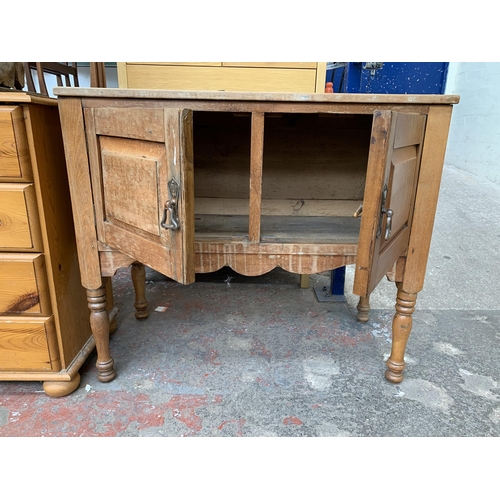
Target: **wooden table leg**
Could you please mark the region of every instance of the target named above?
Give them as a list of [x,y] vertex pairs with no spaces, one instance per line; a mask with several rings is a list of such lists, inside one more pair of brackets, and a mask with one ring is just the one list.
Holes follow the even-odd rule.
[[396,312],[393,319],[392,328],[392,347],[391,354],[387,362],[387,369],[385,375],[386,379],[394,383],[400,383],[403,379],[403,371],[405,367],[404,356],[405,350],[412,326],[412,315],[415,309],[417,293],[408,293],[403,290],[401,283],[397,283],[398,289],[396,304],[395,306]]
[[134,306],[136,310],[135,317],[138,319],[145,319],[149,316],[148,307],[148,303],[145,296],[145,282],[146,278],[145,271],[145,267],[142,263],[134,262],[131,267],[131,277],[133,284],[135,292],[135,299]]
[[360,297],[359,300],[357,307],[357,321],[362,322],[368,322],[369,320],[370,305],[369,301],[370,297],[369,295],[366,297]]
[[96,365],[98,372],[98,379],[102,382],[108,382],[114,379],[116,374],[113,367],[113,360],[110,355],[109,342],[109,333],[110,329],[108,312],[106,310],[106,287],[102,286],[94,290],[86,289],[87,294],[88,306],[90,310],[90,325],[95,340],[97,352],[97,360]]

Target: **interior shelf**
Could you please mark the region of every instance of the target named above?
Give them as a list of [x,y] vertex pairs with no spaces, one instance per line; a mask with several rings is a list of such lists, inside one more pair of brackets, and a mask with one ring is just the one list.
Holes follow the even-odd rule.
[[[328,244],[357,244],[359,233],[360,220],[353,217],[335,217],[279,216],[261,216],[261,243],[305,243]],[[223,215],[195,215],[195,239],[205,241],[210,240],[219,241],[223,240],[238,241],[245,241],[248,237],[248,216],[240,215],[227,216]]]

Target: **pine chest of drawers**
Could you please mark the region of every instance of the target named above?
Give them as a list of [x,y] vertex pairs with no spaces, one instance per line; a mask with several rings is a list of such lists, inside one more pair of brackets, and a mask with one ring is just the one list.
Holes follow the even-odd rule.
[[0,381],[43,381],[45,393],[55,397],[68,394],[78,387],[80,379],[78,370],[95,346],[86,309],[86,295],[81,283],[58,110],[56,100],[25,93],[4,91],[0,93]]

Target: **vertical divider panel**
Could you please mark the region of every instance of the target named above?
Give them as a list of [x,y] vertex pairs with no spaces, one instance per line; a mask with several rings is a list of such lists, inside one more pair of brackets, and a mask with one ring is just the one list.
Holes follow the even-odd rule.
[[256,243],[260,241],[261,214],[262,192],[263,149],[264,141],[264,113],[260,112],[253,112],[251,122],[251,141],[250,164],[250,182],[249,215],[249,242]]

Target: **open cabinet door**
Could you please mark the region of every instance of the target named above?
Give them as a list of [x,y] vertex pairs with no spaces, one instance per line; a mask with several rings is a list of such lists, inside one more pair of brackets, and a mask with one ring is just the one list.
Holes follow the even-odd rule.
[[415,197],[416,187],[419,170],[422,144],[426,120],[426,116],[422,115],[387,111],[376,111],[374,115],[363,205],[353,292],[362,297],[368,296],[401,255],[407,250]]
[[112,249],[119,251],[169,277],[184,284],[194,282],[194,218],[192,142],[192,112],[186,109],[168,108],[135,108],[132,114],[130,109],[107,107],[85,109],[85,117],[98,240]]

